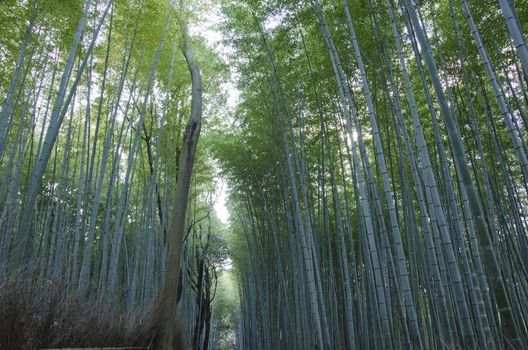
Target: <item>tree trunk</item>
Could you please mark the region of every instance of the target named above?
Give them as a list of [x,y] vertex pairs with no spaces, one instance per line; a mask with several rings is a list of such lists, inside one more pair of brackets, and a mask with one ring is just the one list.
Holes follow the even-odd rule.
[[[161,297],[161,325],[159,343],[159,349],[168,350],[174,349],[175,339],[177,296],[182,245],[185,232],[185,221],[190,183],[196,149],[200,133],[202,112],[202,85],[200,72],[189,46],[187,28],[184,21],[183,28],[183,45],[182,49],[191,75],[192,85],[191,115],[185,130],[179,166],[175,196],[172,222],[167,237],[168,249],[167,264],[165,274],[165,283]],[[181,4],[185,13],[185,1],[181,0]]]

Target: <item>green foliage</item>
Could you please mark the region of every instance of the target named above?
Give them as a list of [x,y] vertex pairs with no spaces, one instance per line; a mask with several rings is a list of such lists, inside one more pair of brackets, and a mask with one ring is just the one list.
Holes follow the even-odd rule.
[[[396,25],[403,45],[402,54],[416,106],[412,106],[385,0],[347,1],[364,67],[362,73],[341,0],[320,0],[327,33],[318,22],[317,1],[280,0],[192,1],[186,13],[172,0],[115,0],[96,39],[93,55],[85,56],[106,1],[93,0],[65,87],[59,85],[86,2],[82,0],[4,0],[0,2],[0,100],[3,104],[0,134],[0,289],[6,274],[24,264],[46,298],[52,297],[39,282],[62,280],[84,300],[111,301],[127,312],[147,310],[163,284],[167,229],[171,220],[184,129],[191,111],[191,78],[182,51],[184,22],[190,23],[191,45],[203,79],[204,117],[192,180],[188,214],[182,316],[188,334],[192,334],[201,298],[192,284],[202,261],[218,286],[212,310],[218,348],[264,348],[409,348],[419,335],[424,342],[416,348],[486,347],[482,340],[493,341],[495,349],[503,346],[503,300],[491,286],[499,277],[517,284],[505,288],[522,340],[527,340],[525,304],[528,283],[522,262],[528,258],[526,217],[527,187],[518,153],[526,151],[527,91],[528,82],[496,0],[468,0],[516,129],[510,130],[459,0],[413,1],[424,23],[410,27],[403,1],[387,1],[395,7]],[[22,212],[43,146],[48,141],[54,145],[34,207],[30,232],[23,232]],[[414,46],[413,32],[424,26],[439,73],[435,77],[424,68],[422,44]],[[228,182],[230,221],[226,226],[214,214],[214,201],[221,179]],[[207,33],[210,11],[221,11],[219,28],[225,41],[212,48]],[[518,24],[526,31],[528,0],[514,1]],[[453,133],[460,136],[467,165],[454,156]],[[454,117],[455,133],[446,124],[444,103]],[[62,123],[50,119],[53,109],[66,112]],[[488,260],[495,255],[499,272],[490,273]],[[491,245],[483,243],[482,227],[490,232]],[[57,140],[44,139],[56,127],[59,131]],[[438,80],[444,96],[435,92],[431,83]],[[367,95],[361,79],[364,72],[371,94]],[[483,211],[484,220],[473,215],[475,206]],[[459,170],[468,168],[471,173],[464,180]],[[351,130],[347,130],[347,116],[352,115]],[[376,123],[381,144],[376,145]],[[67,105],[61,96],[73,98]]]

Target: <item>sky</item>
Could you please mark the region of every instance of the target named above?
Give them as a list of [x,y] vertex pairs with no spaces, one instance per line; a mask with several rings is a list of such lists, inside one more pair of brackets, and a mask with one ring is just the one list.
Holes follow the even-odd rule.
[[227,203],[227,183],[223,179],[219,177],[217,182],[217,186],[215,192],[215,198],[214,208],[216,215],[223,224],[228,224],[229,220],[229,212],[226,205]]

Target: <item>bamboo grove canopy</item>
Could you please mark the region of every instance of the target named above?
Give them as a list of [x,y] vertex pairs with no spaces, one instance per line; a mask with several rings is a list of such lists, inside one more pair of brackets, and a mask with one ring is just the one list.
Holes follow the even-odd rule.
[[[52,299],[46,286],[59,281],[66,294],[90,305],[113,305],[135,322],[158,301],[169,270],[176,281],[183,335],[195,349],[522,349],[528,345],[528,93],[527,0],[204,0],[189,2],[188,12],[169,0],[7,0],[0,3],[0,293],[21,275],[48,305]],[[167,267],[169,238],[185,136],[185,124],[193,108],[191,79],[184,55],[188,37],[181,24],[189,22],[191,47],[203,80],[203,125],[188,197],[180,266]],[[214,213],[214,191],[220,177],[228,184],[229,223],[223,224]],[[211,44],[205,24],[213,18],[222,41]],[[229,276],[229,285],[218,284],[223,275]]]

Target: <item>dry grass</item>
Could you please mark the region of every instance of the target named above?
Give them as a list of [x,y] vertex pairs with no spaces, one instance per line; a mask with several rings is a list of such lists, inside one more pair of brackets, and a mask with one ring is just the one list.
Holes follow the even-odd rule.
[[111,347],[136,346],[147,347],[152,345],[154,338],[157,321],[155,305],[150,310],[140,315],[127,313],[118,302],[103,303],[94,301],[83,301],[74,294],[69,292],[63,283],[53,283],[49,280],[45,283],[39,283],[12,278],[0,286],[0,349],[21,350],[30,349],[72,347]]

